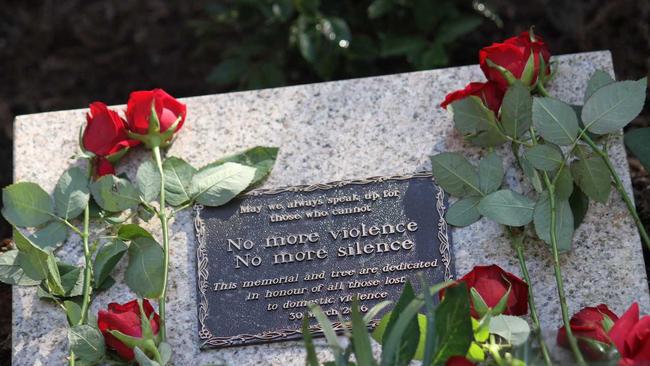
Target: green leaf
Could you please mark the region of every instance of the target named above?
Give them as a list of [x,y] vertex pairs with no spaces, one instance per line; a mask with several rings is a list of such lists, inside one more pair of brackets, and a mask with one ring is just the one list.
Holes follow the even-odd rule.
[[208,165],[204,169],[222,165],[227,162],[239,163],[240,164],[256,168],[255,175],[250,185],[256,185],[263,181],[270,173],[275,163],[279,149],[274,147],[257,146],[239,153],[225,157]]
[[131,290],[141,297],[146,298],[158,298],[163,290],[164,258],[162,249],[158,243],[150,238],[142,237],[138,237],[131,242],[128,250],[129,256],[129,260],[125,275],[125,281]]
[[647,77],[636,81],[629,81],[615,82],[604,86],[593,93],[593,94],[585,103],[582,110],[582,121],[590,132],[598,134],[607,134],[621,129],[634,119],[642,111],[645,100],[647,84]]
[[99,249],[95,258],[93,266],[94,282],[94,287],[96,288],[100,287],[109,276],[112,271],[117,264],[128,249],[128,246],[121,240],[115,239],[107,243]]
[[161,176],[154,160],[150,159],[143,162],[138,168],[136,175],[136,185],[142,197],[145,202],[150,202],[154,200],[159,196],[161,188]]
[[169,344],[165,342],[161,342],[158,346],[158,350],[161,357],[162,363],[162,365],[167,365],[171,359],[172,354],[172,350],[170,345]]
[[509,136],[517,138],[523,135],[530,128],[532,121],[532,98],[529,89],[518,81],[509,87],[503,99],[501,107],[501,117],[500,119],[506,134]]
[[224,59],[213,68],[207,78],[207,82],[215,83],[221,86],[228,86],[237,82],[245,75],[249,65],[246,59],[242,58],[230,58],[228,59]]
[[624,140],[626,145],[629,149],[639,160],[644,167],[645,167],[646,171],[650,172],[650,143],[648,143],[650,140],[650,128],[640,128],[636,129],[629,130],[625,135]]
[[30,182],[20,182],[5,187],[2,191],[3,206],[2,213],[6,220],[15,226],[22,227],[35,227],[45,223],[51,219],[54,213],[52,201],[49,195],[38,184]]
[[552,171],[558,168],[563,161],[562,151],[556,146],[547,144],[539,144],[527,149],[525,153],[526,157],[535,168],[545,171]]
[[311,303],[309,305],[309,309],[312,313],[321,326],[322,331],[326,339],[329,346],[335,354],[340,354],[343,350],[338,340],[335,332],[332,325],[327,316],[317,304]]
[[49,248],[54,249],[60,247],[61,244],[67,240],[69,231],[68,227],[60,221],[52,221],[42,228],[36,231],[28,237],[31,241],[43,249],[47,249]]
[[65,300],[63,303],[66,312],[66,316],[68,321],[68,324],[72,326],[76,325],[80,322],[81,316],[81,308],[75,301]]
[[64,291],[63,296],[68,297],[73,297],[82,295],[83,291],[83,283],[84,277],[83,268],[68,264],[60,262],[58,262],[57,265],[61,278],[61,285]]
[[481,214],[478,211],[477,207],[482,197],[475,196],[471,196],[459,200],[450,207],[445,215],[446,221],[453,226],[462,227],[470,225],[477,221],[481,218]]
[[569,198],[569,202],[574,218],[574,228],[578,228],[583,221],[589,207],[589,199],[576,184],[574,187],[573,192]]
[[103,357],[105,353],[105,349],[104,338],[99,330],[88,325],[77,325],[68,329],[68,339],[71,351],[73,351],[76,358],[81,361],[92,364],[100,361]]
[[480,294],[473,286],[470,290],[470,295],[472,303],[474,307],[474,308],[480,317],[483,317],[490,309],[489,307]]
[[371,366],[376,365],[372,352],[372,349],[369,336],[366,325],[360,313],[358,300],[355,299],[352,306],[352,312],[351,316],[352,324],[352,340],[357,363],[364,365]]
[[523,226],[532,221],[535,202],[525,196],[510,190],[505,189],[497,191],[486,196],[482,199],[477,208],[482,215],[501,224],[511,226]]
[[196,173],[192,179],[191,186],[191,196],[198,203],[209,206],[219,206],[225,204],[249,186],[254,177],[256,169],[242,164],[228,162],[218,166],[203,168]]
[[473,339],[473,333],[470,312],[470,306],[467,288],[466,284],[461,282],[455,286],[448,288],[442,301],[435,310],[435,335],[433,365],[443,365],[448,358],[456,355],[465,356]]
[[119,227],[118,233],[118,238],[125,241],[130,241],[136,238],[140,237],[144,237],[154,239],[151,233],[150,233],[145,229],[136,224],[126,224]]
[[606,203],[608,199],[611,188],[611,181],[609,171],[605,163],[600,157],[594,156],[586,159],[575,160],[572,164],[571,169],[572,175],[577,184],[586,195],[597,202]]
[[490,333],[498,335],[513,345],[516,346],[523,344],[528,338],[530,334],[530,327],[524,319],[518,317],[506,315],[498,315],[500,316],[493,317],[490,322]]
[[537,170],[533,166],[531,162],[526,158],[525,154],[522,154],[517,157],[520,165],[525,176],[529,179],[532,186],[538,192],[543,192],[543,187],[541,178]]
[[[563,252],[570,251],[574,232],[574,220],[572,211],[568,200],[556,200],[556,236],[558,244],[558,251]],[[544,192],[537,201],[534,212],[534,226],[538,237],[545,242],[550,245],[551,241],[551,210],[548,192]]]
[[302,323],[302,332],[305,344],[306,354],[306,359],[305,364],[308,366],[319,366],[320,364],[316,353],[312,335],[309,326],[309,316],[304,316]]
[[427,40],[420,36],[401,35],[393,33],[380,34],[381,48],[381,56],[384,57],[403,56],[419,52],[426,48],[428,43]]
[[34,286],[40,283],[40,281],[34,280],[27,276],[19,264],[17,259],[19,252],[18,250],[10,250],[0,255],[0,282],[2,282],[10,285],[27,286]]
[[[381,366],[402,366],[407,365],[413,358],[418,346],[420,335],[418,322],[415,314],[409,317],[406,309],[414,303],[415,295],[412,285],[407,282],[398,301],[393,309],[390,313],[390,317],[384,332],[382,339],[383,353],[382,351]],[[422,306],[423,302],[419,301],[418,311]],[[403,317],[404,313],[408,315]]]
[[535,128],[543,138],[549,142],[559,145],[569,145],[574,142],[580,130],[577,118],[575,113],[571,106],[554,98],[546,97],[535,97],[533,101],[532,114],[533,124]]
[[[573,179],[569,167],[565,165],[561,171],[560,171],[555,184],[556,185],[556,189],[555,193],[558,200],[568,200],[572,194],[574,185]],[[552,178],[555,179],[555,177]]]
[[443,23],[437,33],[436,38],[436,42],[446,43],[450,43],[457,40],[460,37],[472,31],[482,24],[482,19],[477,16],[461,16],[449,20]]
[[482,147],[493,147],[503,144],[506,140],[499,131],[494,113],[484,105],[480,98],[474,96],[470,96],[457,101],[451,104],[455,126],[464,136],[467,140],[476,145]]
[[105,175],[90,185],[90,189],[96,203],[104,210],[112,212],[118,212],[137,207],[140,202],[139,193],[133,184],[126,179],[111,175]]
[[167,203],[173,206],[178,206],[189,201],[191,197],[190,192],[190,185],[193,177],[197,170],[183,160],[175,157],[168,157],[163,164],[163,171],[165,178],[165,185],[166,199]]
[[599,89],[606,85],[613,83],[615,81],[606,71],[602,70],[596,70],[592,75],[588,81],[585,93],[583,100],[584,105],[590,97]]
[[343,47],[341,42],[345,42],[349,43],[351,39],[351,33],[349,28],[347,24],[344,19],[337,17],[325,17],[320,19],[320,26],[321,32],[329,42],[330,41],[343,48],[346,48],[347,46]]
[[58,216],[67,220],[74,219],[82,213],[88,203],[90,195],[88,185],[89,179],[87,174],[78,167],[73,167],[62,174],[58,181],[53,194],[55,203],[55,211]]
[[431,157],[432,171],[437,183],[446,191],[455,196],[462,197],[469,195],[482,195],[479,185],[479,177],[476,170],[465,157],[458,153],[452,152],[445,152]]
[[368,6],[367,10],[368,18],[373,19],[379,18],[388,13],[393,9],[396,4],[396,2],[392,0],[375,0]]
[[480,188],[483,193],[488,194],[493,192],[500,188],[503,178],[505,172],[504,171],[501,158],[494,152],[490,152],[486,157],[479,162],[478,171]]
[[139,366],[162,366],[157,362],[155,361],[150,359],[139,347],[135,347],[134,349],[135,359]]
[[14,227],[13,234],[14,240],[17,248],[20,252],[17,257],[17,261],[27,276],[35,280],[41,280],[46,279],[47,289],[55,295],[64,295],[65,291],[61,283],[61,279],[54,255],[50,251],[46,251],[42,249],[28,239],[18,230]]

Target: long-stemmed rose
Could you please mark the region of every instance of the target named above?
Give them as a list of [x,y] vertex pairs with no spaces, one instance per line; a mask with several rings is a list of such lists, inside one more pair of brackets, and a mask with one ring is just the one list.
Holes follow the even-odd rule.
[[530,31],[526,31],[515,37],[510,38],[501,43],[495,43],[480,50],[479,55],[479,64],[487,79],[496,83],[504,93],[514,81],[518,80],[527,86],[534,86],[538,80],[545,82],[550,75],[549,63],[550,53],[542,38]]
[[[605,305],[601,304],[596,307],[586,307],[574,315],[571,319],[571,328],[578,338],[581,349],[590,360],[603,360],[612,355],[610,349],[615,348],[618,353],[619,360],[618,365],[623,366],[650,365],[650,316],[639,317],[640,310],[637,303],[633,303],[620,318]],[[566,336],[566,329],[563,327],[558,330],[557,343],[563,347],[568,347]]]
[[81,147],[87,152],[94,154],[93,160],[94,172],[95,176],[101,176],[115,173],[113,165],[132,147],[138,145],[140,141],[129,138],[127,134],[126,123],[122,117],[116,112],[111,110],[103,102],[94,102],[89,107],[89,111],[86,116],[87,122],[81,140]]
[[458,100],[460,100],[469,96],[478,96],[486,106],[496,114],[498,114],[504,96],[504,92],[495,82],[490,81],[486,82],[470,82],[464,89],[458,90],[448,94],[445,99],[440,105],[441,107],[446,108],[450,104]]
[[[603,303],[595,307],[588,307],[584,308],[577,313],[573,315],[570,321],[570,326],[574,334],[578,339],[578,343],[583,353],[591,360],[598,360],[603,358],[604,356],[600,349],[594,346],[594,342],[598,342],[604,344],[610,344],[611,342],[607,333],[618,319],[618,316],[614,313]],[[566,329],[563,325],[559,330],[557,336],[557,342],[561,347],[569,348],[569,344],[566,332]]]
[[186,106],[178,101],[161,89],[155,89],[150,91],[138,91],[131,93],[127,106],[126,114],[128,123],[129,136],[143,142],[152,152],[155,163],[161,178],[159,198],[160,206],[157,215],[161,224],[162,231],[164,260],[164,268],[162,290],[159,300],[159,307],[161,322],[161,340],[166,341],[166,298],[169,262],[169,238],[168,217],[166,212],[165,177],[160,148],[168,145],[176,132],[182,128],[186,115]]
[[106,345],[117,353],[124,360],[131,361],[135,359],[136,347],[160,364],[164,364],[157,347],[160,342],[158,335],[160,327],[160,321],[159,317],[148,300],[133,300],[123,304],[115,303],[109,303],[107,309],[99,311],[97,320],[98,328],[103,334]]
[[650,314],[640,318],[639,313],[639,307],[637,303],[633,303],[630,307],[614,324],[609,332],[609,336],[618,350],[620,357],[619,365],[623,366],[646,365],[650,365]]
[[[477,308],[478,306],[490,308],[494,308],[498,306],[503,307],[499,310],[499,314],[520,316],[528,314],[528,284],[515,275],[502,269],[502,268],[495,264],[487,266],[477,266],[457,281],[466,283],[468,291],[472,292],[471,315],[475,318],[480,318],[484,315]],[[507,294],[507,300],[500,305],[500,303]],[[444,295],[445,291],[443,289],[440,293],[441,299]],[[476,303],[480,301],[480,305]]]

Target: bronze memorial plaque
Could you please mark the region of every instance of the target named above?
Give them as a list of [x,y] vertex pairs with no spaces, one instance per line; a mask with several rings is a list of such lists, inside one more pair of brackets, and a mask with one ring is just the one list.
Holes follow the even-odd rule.
[[[251,191],[223,206],[214,208],[195,206],[195,227],[197,239],[197,269],[199,337],[202,347],[224,347],[301,338],[301,324],[303,316],[308,316],[308,303],[318,303],[340,331],[339,314],[347,320],[354,297],[359,297],[361,311],[366,312],[374,305],[385,300],[397,301],[407,279],[416,287],[422,282],[416,274],[421,273],[429,285],[455,277],[450,233],[443,218],[447,204],[444,192],[435,182],[430,173],[417,173],[404,176],[380,177],[312,185]],[[314,334],[319,335],[318,323],[312,318],[311,323]]]

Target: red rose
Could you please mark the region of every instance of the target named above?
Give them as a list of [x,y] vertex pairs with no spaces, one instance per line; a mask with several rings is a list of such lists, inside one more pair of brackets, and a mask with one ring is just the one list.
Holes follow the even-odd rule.
[[474,363],[473,363],[464,357],[462,356],[453,356],[446,360],[445,366],[474,366]]
[[[595,307],[587,307],[574,314],[570,321],[571,330],[578,339],[578,344],[583,353],[591,360],[597,360],[602,359],[603,355],[591,346],[585,339],[589,339],[606,344],[611,344],[611,340],[607,333],[613,322],[617,321],[618,317],[606,305],[602,304]],[[569,344],[565,328],[564,326],[559,329],[557,336],[557,342],[561,347],[569,348]]]
[[478,96],[488,108],[498,114],[504,95],[504,91],[500,89],[496,83],[492,82],[480,83],[482,82],[470,82],[464,89],[458,90],[448,94],[440,106],[446,109],[448,105],[458,100],[464,99],[469,96]]
[[499,69],[493,66],[488,65],[488,59],[493,63],[504,68],[511,73],[514,78],[521,80],[524,84],[530,86],[535,84],[540,73],[541,62],[540,61],[540,53],[546,66],[544,72],[547,76],[550,72],[549,64],[550,54],[548,48],[541,37],[534,35],[532,41],[530,33],[526,31],[515,37],[510,38],[502,43],[495,43],[490,46],[483,48],[479,53],[479,60],[480,66],[488,80],[496,82],[503,91],[507,90],[509,83]]
[[100,156],[95,159],[94,165],[95,163],[96,175],[98,177],[102,177],[100,176],[115,174],[115,170],[114,167],[109,160],[103,157]]
[[99,176],[114,173],[114,170],[109,160],[116,160],[131,147],[140,143],[139,141],[131,139],[127,136],[126,123],[117,112],[110,110],[103,102],[94,102],[89,106],[90,110],[87,114],[87,124],[84,130],[82,138],[82,143],[85,150],[93,153],[97,157],[95,161],[96,170],[95,175]]
[[[458,281],[467,283],[468,292],[472,287],[478,292],[488,307],[494,308],[510,288],[510,293],[503,314],[518,316],[528,314],[528,284],[513,274],[505,271],[497,265],[490,265],[488,266],[476,266]],[[471,316],[475,318],[481,318],[472,303],[471,310]],[[444,290],[439,293],[441,298],[444,294]]]
[[609,333],[610,338],[617,348],[621,357],[618,365],[626,366],[639,365],[650,365],[650,316],[645,316],[639,319],[639,307],[637,303],[633,303],[630,307],[615,323]]
[[140,91],[132,92],[128,101],[126,113],[129,131],[142,135],[147,135],[149,131],[149,126],[152,109],[153,104],[155,107],[155,111],[160,123],[160,132],[166,132],[178,119],[179,121],[174,133],[180,130],[183,125],[186,115],[186,106],[171,96],[161,89],[154,89],[150,91]]
[[[118,331],[128,336],[138,338],[142,337],[141,313],[137,300],[133,300],[124,304],[112,303],[108,304],[108,310],[100,310],[98,314],[98,326],[104,337],[106,345],[110,348],[116,351],[119,356],[126,360],[134,360],[134,354],[133,349],[119,340],[112,334],[108,331]],[[158,334],[160,321],[159,317],[148,300],[143,299],[143,308],[147,318],[151,318],[151,314],[154,314],[150,323],[154,335]]]

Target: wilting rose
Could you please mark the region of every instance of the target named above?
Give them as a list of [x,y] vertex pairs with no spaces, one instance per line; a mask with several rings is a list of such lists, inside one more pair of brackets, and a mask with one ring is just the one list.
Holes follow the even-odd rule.
[[448,94],[440,106],[446,109],[448,105],[454,102],[465,98],[469,96],[478,96],[488,108],[498,114],[504,95],[504,91],[500,89],[496,83],[492,82],[471,82],[463,89],[452,92]]
[[[499,69],[488,64],[488,59],[495,64],[504,68],[511,73],[513,77],[520,80],[526,85],[534,85],[542,72],[545,77],[550,73],[549,63],[550,57],[550,53],[542,38],[535,34],[531,40],[531,34],[526,31],[515,37],[510,38],[501,43],[495,43],[490,46],[483,48],[479,53],[479,60],[480,66],[489,81],[494,81],[503,91],[507,90],[509,83]],[[541,71],[541,58],[544,61],[545,69]]]
[[179,121],[173,133],[175,133],[181,129],[184,123],[186,115],[186,106],[161,89],[155,89],[148,91],[140,91],[132,92],[128,101],[126,113],[129,131],[142,135],[147,135],[149,131],[149,127],[152,110],[153,105],[160,124],[160,132],[166,132],[177,120]]
[[[474,288],[481,296],[488,307],[494,308],[505,295],[510,287],[510,293],[507,300],[506,307],[502,314],[519,316],[527,314],[528,310],[528,285],[524,281],[513,274],[505,271],[497,265],[491,265],[487,266],[476,266],[458,281],[466,283],[468,290]],[[480,316],[472,303],[471,310],[471,316],[478,319]],[[444,290],[440,292],[441,298],[444,294]]]
[[141,142],[129,138],[126,131],[126,123],[117,112],[110,110],[103,102],[95,102],[90,105],[90,109],[87,115],[87,124],[84,130],[82,138],[82,147],[86,150],[96,155],[95,162],[95,175],[100,176],[115,173],[111,161],[116,162],[122,154],[131,147],[139,144]]
[[[614,313],[605,305],[602,304],[595,307],[587,307],[574,314],[570,321],[570,325],[574,336],[578,338],[578,345],[587,358],[591,360],[597,360],[602,359],[604,355],[598,350],[591,346],[587,340],[591,340],[607,344],[612,344],[608,333],[609,328],[614,322],[618,320],[618,316]],[[557,336],[557,342],[561,347],[569,348],[569,343],[565,327],[563,325],[559,330]]]
[[[108,331],[118,331],[128,336],[138,338],[142,337],[141,313],[137,300],[133,300],[124,304],[110,303],[107,310],[100,310],[98,314],[98,326],[104,337],[107,347],[116,351],[119,356],[126,360],[134,360],[134,352],[132,348],[119,340]],[[151,318],[151,327],[154,335],[158,334],[160,322],[159,317],[148,300],[143,299],[143,308],[147,318]],[[151,317],[152,312],[154,314],[152,319]]]
[[640,365],[650,365],[650,316],[644,316],[639,319],[639,307],[637,303],[633,303],[630,307],[614,324],[608,335],[619,350],[620,358],[619,365],[625,366]]

